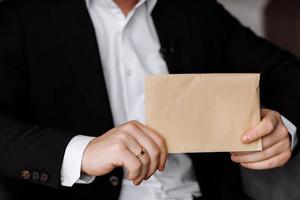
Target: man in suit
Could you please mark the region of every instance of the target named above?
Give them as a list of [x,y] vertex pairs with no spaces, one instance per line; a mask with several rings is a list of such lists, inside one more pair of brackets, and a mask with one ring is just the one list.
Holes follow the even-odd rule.
[[[48,0],[44,1],[32,0],[9,0],[0,4],[0,153],[1,160],[0,173],[14,194],[14,199],[51,199],[55,198],[92,199],[249,199],[241,187],[237,162],[250,169],[267,169],[282,166],[291,158],[292,150],[296,151],[296,127],[300,124],[299,109],[300,92],[297,87],[300,81],[300,62],[288,53],[259,38],[242,26],[215,1],[209,0],[195,1],[139,0]],[[156,132],[143,124],[144,118],[144,74],[162,74],[165,73],[261,73],[261,101],[266,109],[262,109],[262,120],[258,125],[243,134],[242,141],[246,143],[262,138],[264,151],[254,152],[227,154],[181,154],[168,156],[164,139]]]

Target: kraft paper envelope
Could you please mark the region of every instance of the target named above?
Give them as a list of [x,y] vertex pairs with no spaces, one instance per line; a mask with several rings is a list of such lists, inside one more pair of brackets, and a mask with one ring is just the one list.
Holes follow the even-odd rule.
[[259,74],[183,74],[179,75],[154,75],[146,76],[146,86],[145,90],[146,100],[146,124],[162,135],[166,140],[169,153],[215,152],[257,151],[262,150],[262,145],[260,140],[246,145],[241,142],[241,137],[244,132],[255,125],[260,121]]

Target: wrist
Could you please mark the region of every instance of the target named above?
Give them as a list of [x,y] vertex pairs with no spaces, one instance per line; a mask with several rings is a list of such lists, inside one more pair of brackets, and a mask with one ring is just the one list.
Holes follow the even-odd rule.
[[92,141],[96,139],[95,138],[89,142],[84,150],[82,157],[81,168],[81,174],[89,176],[94,176],[88,171],[90,171],[88,167],[89,166],[88,162],[89,164],[89,154],[88,156],[91,146],[91,144],[94,142]]
[[66,149],[62,165],[61,176],[61,184],[64,186],[69,186],[69,187],[76,183],[80,178],[81,173],[81,167],[83,158],[83,154],[86,148],[90,141],[94,139],[93,137],[92,137],[80,135],[73,137],[72,139],[69,143]]

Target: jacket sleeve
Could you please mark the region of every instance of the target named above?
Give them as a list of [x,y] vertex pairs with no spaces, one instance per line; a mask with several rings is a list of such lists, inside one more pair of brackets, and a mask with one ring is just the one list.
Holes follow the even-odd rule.
[[218,20],[221,25],[221,34],[223,47],[228,69],[229,72],[250,73],[261,73],[261,80],[260,84],[261,94],[261,103],[267,108],[278,111],[280,113],[293,123],[298,129],[300,126],[300,88],[300,63],[298,59],[287,51],[280,48],[257,36],[249,29],[243,26],[233,17],[219,4],[216,3],[218,16]]
[[26,57],[24,54],[24,43],[22,40],[22,31],[17,14],[14,10],[12,1],[5,1],[0,4],[0,159],[0,175],[16,179],[24,180],[29,182],[36,183],[56,188],[60,186],[60,179],[61,167],[65,150],[69,142],[77,133],[61,130],[57,130],[38,126],[38,125],[26,123],[18,118],[18,109],[21,105],[16,102],[22,102],[24,97],[22,94],[29,93],[25,89],[29,79],[26,76]]

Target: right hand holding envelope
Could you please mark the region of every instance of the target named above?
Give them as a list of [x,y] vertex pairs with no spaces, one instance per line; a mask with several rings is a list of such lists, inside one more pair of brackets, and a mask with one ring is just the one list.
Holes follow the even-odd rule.
[[232,153],[231,157],[233,161],[239,163],[244,167],[251,169],[261,170],[264,169],[269,169],[282,166],[287,163],[290,158],[292,153],[291,148],[291,143],[288,131],[281,119],[281,116],[278,112],[266,109],[262,109],[261,112],[262,119],[260,123],[242,135],[242,142],[247,143],[252,142],[259,139],[262,139],[263,151],[257,152],[248,152]]
[[130,122],[115,128],[100,136],[91,141],[85,150],[82,161],[82,172],[91,176],[99,176],[107,174],[117,167],[125,167],[128,173],[127,178],[133,181],[135,185],[139,185],[144,180],[146,180],[152,176],[157,169],[161,171],[164,170],[168,152],[166,146],[164,139],[156,132],[144,125],[136,121],[130,121]]

